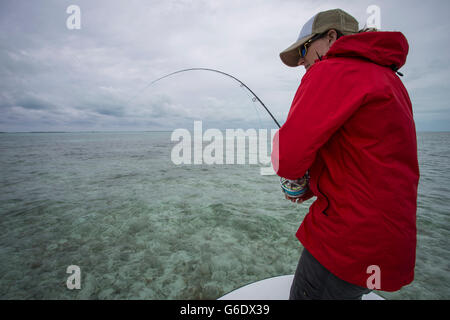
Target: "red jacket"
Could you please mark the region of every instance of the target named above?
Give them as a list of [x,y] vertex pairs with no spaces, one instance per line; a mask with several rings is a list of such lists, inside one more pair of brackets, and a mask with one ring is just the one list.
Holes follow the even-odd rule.
[[326,268],[341,279],[360,286],[367,287],[367,281],[374,273],[370,266],[379,266],[381,290],[394,291],[411,282],[414,277],[416,238],[416,206],[419,175],[416,134],[411,103],[407,92],[395,71],[404,65],[408,51],[407,39],[400,32],[368,32],[343,37],[336,41],[321,61],[317,61],[305,74],[294,98],[287,120],[275,136],[272,162],[277,175],[290,179],[302,177],[309,168],[310,175],[310,189],[317,199],[311,206],[296,235],[303,245]]

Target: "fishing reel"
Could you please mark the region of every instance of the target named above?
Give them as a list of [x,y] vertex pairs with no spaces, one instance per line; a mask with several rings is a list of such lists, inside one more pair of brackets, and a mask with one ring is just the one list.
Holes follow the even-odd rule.
[[295,180],[290,180],[282,177],[280,178],[280,182],[281,188],[284,193],[291,198],[299,198],[305,194],[309,189],[309,173],[307,172],[302,178]]

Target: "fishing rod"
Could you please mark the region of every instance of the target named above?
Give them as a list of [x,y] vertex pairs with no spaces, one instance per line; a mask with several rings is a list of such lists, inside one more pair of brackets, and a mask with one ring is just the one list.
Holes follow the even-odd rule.
[[153,81],[144,88],[143,90],[147,89],[148,87],[161,80],[170,76],[180,73],[190,71],[209,71],[218,73],[229,77],[240,83],[240,85],[246,88],[253,96],[253,101],[255,101],[255,99],[261,104],[271,117],[279,128],[281,127],[280,125],[273,115],[266,106],[256,94],[244,83],[240,80],[233,76],[229,74],[215,69],[205,68],[190,68],[188,69],[184,69],[176,71],[161,77]]
[[[295,180],[290,180],[280,177],[280,182],[282,190],[286,195],[292,199],[297,199],[303,196],[309,189],[309,176],[308,171],[303,178]],[[163,76],[153,81],[142,90],[144,90],[155,83],[163,79],[179,73],[190,71],[209,71],[218,73],[229,77],[240,83],[240,85],[245,87],[253,96],[253,101],[257,100],[264,108],[274,121],[279,128],[281,127],[277,120],[258,96],[244,83],[240,80],[233,76],[229,74],[215,69],[205,68],[190,68],[176,71]]]

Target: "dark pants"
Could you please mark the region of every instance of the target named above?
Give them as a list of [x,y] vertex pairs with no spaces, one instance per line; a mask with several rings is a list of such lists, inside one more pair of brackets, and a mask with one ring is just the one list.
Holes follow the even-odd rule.
[[363,294],[368,294],[371,290],[347,282],[337,277],[330,272],[323,266],[305,249],[304,249],[299,261],[291,288],[289,300],[360,300]]

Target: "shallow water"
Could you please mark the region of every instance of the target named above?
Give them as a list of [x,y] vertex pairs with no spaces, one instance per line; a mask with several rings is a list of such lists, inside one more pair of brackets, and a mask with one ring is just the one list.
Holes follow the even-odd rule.
[[[215,299],[240,286],[269,277],[294,273],[302,247],[295,237],[295,233],[311,202],[297,205],[285,201],[280,193],[277,176],[260,176],[258,165],[174,165],[170,160],[172,145],[169,132],[141,132],[137,133],[62,133],[0,134],[0,299]],[[421,174],[417,215],[418,239],[415,281],[398,292],[380,294],[389,299],[450,299],[449,229],[450,133],[419,133],[418,137],[419,159]],[[68,290],[66,267],[77,264],[81,269],[81,290]]]

